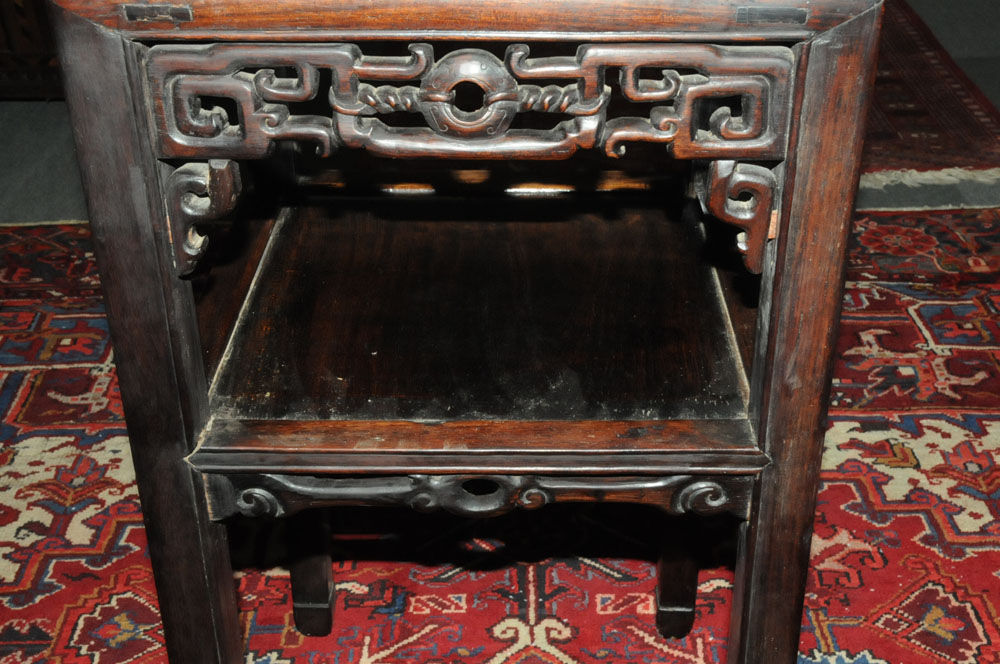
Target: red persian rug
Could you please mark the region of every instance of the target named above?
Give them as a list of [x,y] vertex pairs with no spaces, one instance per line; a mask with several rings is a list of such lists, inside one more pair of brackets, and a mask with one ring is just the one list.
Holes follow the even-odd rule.
[[[850,260],[799,662],[834,664],[1000,662],[1000,279],[1000,209],[859,215]],[[96,273],[85,224],[0,228],[0,441],[0,662],[114,663],[163,661],[162,639]],[[642,520],[594,511],[559,511],[528,524],[514,515],[484,522],[402,519],[393,538],[351,538],[358,515],[343,516],[337,579],[337,624],[330,638],[304,638],[291,625],[288,576],[275,569],[244,568],[238,576],[241,617],[252,663],[497,662],[724,662],[732,573],[723,563],[701,574],[696,627],[684,640],[662,640],[652,628],[654,568],[641,543]],[[238,533],[254,549],[266,546]],[[401,550],[409,552],[409,561],[395,561]]]

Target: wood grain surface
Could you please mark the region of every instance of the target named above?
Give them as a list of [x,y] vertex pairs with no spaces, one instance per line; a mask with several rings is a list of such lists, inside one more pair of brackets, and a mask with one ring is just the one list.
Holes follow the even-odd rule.
[[357,201],[308,208],[280,228],[263,277],[228,351],[229,357],[214,384],[213,409],[230,417],[253,419],[398,419],[431,420],[486,419],[700,419],[745,417],[748,388],[725,308],[710,266],[701,262],[702,238],[696,225],[672,220],[650,201],[617,199],[542,201],[491,201],[489,208],[462,201]]
[[802,39],[836,26],[877,3],[872,0],[816,0],[801,4],[788,0],[586,0],[550,0],[542,3],[529,0],[490,0],[458,5],[448,0],[372,0],[361,4],[342,0],[271,0],[267,2],[250,2],[207,0],[132,0],[55,0],[57,4],[91,21],[126,34],[160,39],[199,38],[300,41],[322,38],[405,38],[419,34],[443,39],[510,38],[532,35],[540,39],[565,39],[586,34],[588,39],[647,39],[726,40]]

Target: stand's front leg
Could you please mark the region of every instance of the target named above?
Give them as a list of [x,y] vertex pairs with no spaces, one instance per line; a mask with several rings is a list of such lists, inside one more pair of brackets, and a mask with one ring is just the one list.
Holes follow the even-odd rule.
[[798,655],[803,604],[823,444],[824,423],[843,282],[843,266],[858,175],[864,120],[877,57],[876,44],[882,7],[877,5],[800,47],[801,69],[795,113],[797,126],[791,137],[789,157],[785,164],[784,200],[770,287],[772,294],[767,336],[756,342],[768,352],[763,360],[760,423],[761,446],[773,462],[762,471],[746,525],[742,528],[728,652],[729,664],[774,664],[795,662]]
[[194,433],[207,417],[205,376],[200,360],[190,284],[176,279],[165,242],[167,231],[157,163],[149,143],[149,126],[139,108],[144,97],[136,72],[143,47],[55,6],[51,14],[60,45],[62,67],[88,206],[130,441],[169,661],[176,664],[236,664],[244,661],[225,526],[210,521],[202,479],[183,459],[194,449]]

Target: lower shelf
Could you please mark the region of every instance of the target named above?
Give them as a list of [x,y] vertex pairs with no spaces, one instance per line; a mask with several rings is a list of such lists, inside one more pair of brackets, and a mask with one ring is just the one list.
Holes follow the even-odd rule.
[[462,200],[355,201],[306,208],[277,227],[213,385],[212,408],[226,419],[275,420],[581,420],[735,419],[745,417],[749,388],[715,270],[704,259],[704,242],[699,227],[667,217],[658,201],[617,199],[490,201],[487,209]]
[[456,200],[350,201],[307,207],[277,223],[212,385],[212,414],[189,461],[203,472],[318,474],[475,473],[755,473],[767,463],[747,417],[748,382],[719,281],[706,256],[702,230],[695,224],[671,219],[654,199],[591,198],[548,201],[493,200],[487,208]]

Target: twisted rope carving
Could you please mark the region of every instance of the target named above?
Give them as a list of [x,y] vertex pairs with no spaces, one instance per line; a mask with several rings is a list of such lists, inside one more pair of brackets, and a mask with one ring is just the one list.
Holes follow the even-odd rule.
[[[358,89],[358,101],[372,108],[378,113],[407,112],[416,112],[420,110],[417,106],[420,102],[426,101],[425,96],[420,89],[412,86],[399,87],[387,86],[374,87],[363,83]],[[582,100],[579,90],[576,86],[561,87],[556,85],[543,86],[523,85],[518,88],[519,111],[554,112],[564,113]]]
[[520,104],[520,111],[555,112],[566,112],[572,106],[580,102],[581,98],[579,90],[576,86],[569,86],[563,87],[552,85],[543,87],[531,85],[521,85],[518,90],[518,100]]
[[417,104],[421,102],[423,96],[420,89],[412,86],[396,87],[386,85],[377,87],[362,83],[358,90],[358,101],[373,108],[378,113],[407,112],[418,112]]

